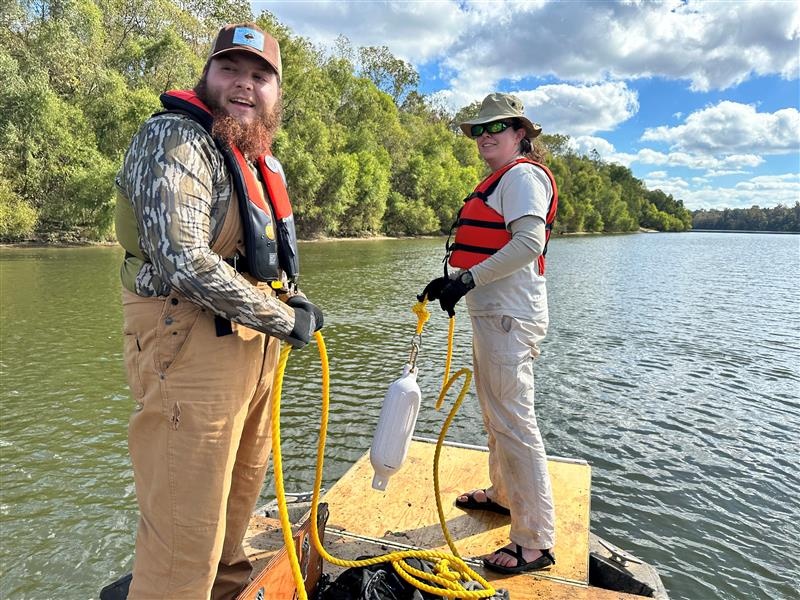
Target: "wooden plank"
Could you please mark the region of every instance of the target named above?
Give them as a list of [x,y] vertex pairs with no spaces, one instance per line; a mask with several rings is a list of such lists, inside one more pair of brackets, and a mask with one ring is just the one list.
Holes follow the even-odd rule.
[[[283,539],[280,521],[254,515],[250,521],[245,539],[245,551],[254,567],[253,576],[249,585],[238,595],[236,600],[285,600],[292,597],[296,590],[290,559]],[[323,561],[312,538],[312,529],[309,517],[293,532],[293,543],[308,597],[312,596],[320,580],[323,570]],[[325,542],[325,531],[327,516],[327,504],[319,504],[318,521],[318,529],[323,545]]]
[[[433,460],[435,445],[414,440],[403,468],[390,479],[386,493],[372,489],[371,484],[373,474],[368,455],[363,456],[333,487],[324,497],[330,508],[329,526],[361,536],[428,549],[442,549],[447,547],[439,524],[433,486]],[[461,557],[472,557],[484,555],[507,543],[510,527],[508,517],[480,511],[462,511],[454,506],[454,499],[461,492],[489,485],[487,453],[481,450],[444,446],[440,457],[439,474],[444,515],[448,528]],[[588,465],[550,460],[549,467],[556,510],[556,565],[547,572],[548,576],[583,584],[588,583],[590,469]]]

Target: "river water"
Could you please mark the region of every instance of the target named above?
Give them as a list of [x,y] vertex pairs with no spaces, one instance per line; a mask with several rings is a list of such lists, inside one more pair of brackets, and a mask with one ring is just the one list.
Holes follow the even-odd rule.
[[[672,599],[797,599],[800,563],[800,237],[790,235],[687,233],[554,238],[547,267],[552,326],[537,364],[537,413],[549,453],[585,459],[592,465],[592,530],[657,566]],[[131,408],[122,366],[118,271],[120,248],[95,247],[50,249],[0,248],[0,535],[0,598],[79,599],[95,597],[100,587],[129,569],[137,514],[126,447],[126,424]],[[400,374],[417,320],[409,311],[416,293],[440,270],[442,239],[302,243],[303,288],[326,312],[325,336],[331,363],[332,406],[324,483],[329,487],[369,446],[387,384]],[[312,488],[319,409],[319,363],[314,346],[292,354],[284,387],[282,428],[287,490]],[[433,409],[443,372],[447,323],[439,310],[427,324],[419,363],[423,403],[416,434],[436,438],[445,415]],[[471,392],[447,437],[458,442],[485,444],[475,398]],[[464,311],[458,313],[453,367],[470,366],[469,326]],[[272,498],[272,484],[266,483],[262,500]]]

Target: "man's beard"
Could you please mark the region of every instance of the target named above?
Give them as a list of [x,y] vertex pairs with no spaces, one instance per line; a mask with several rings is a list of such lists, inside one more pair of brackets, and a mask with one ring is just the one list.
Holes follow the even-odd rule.
[[247,159],[252,160],[268,152],[271,148],[274,135],[281,123],[282,107],[279,97],[270,112],[264,106],[258,106],[256,117],[252,122],[244,124],[228,113],[221,105],[219,101],[210,94],[204,76],[195,88],[195,92],[200,100],[204,102],[211,110],[214,118],[211,135],[230,146],[238,148]]

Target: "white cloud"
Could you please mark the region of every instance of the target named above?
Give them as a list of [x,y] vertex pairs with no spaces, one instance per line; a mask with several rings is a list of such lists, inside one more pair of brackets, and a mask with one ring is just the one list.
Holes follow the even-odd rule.
[[251,2],[255,11],[269,10],[294,31],[317,44],[330,43],[342,33],[356,45],[386,45],[396,55],[417,64],[440,57],[445,73],[452,73],[451,90],[454,98],[480,98],[501,79],[518,80],[528,77],[551,78],[583,83],[652,77],[689,81],[693,90],[725,89],[757,75],[780,75],[788,79],[797,78],[800,65],[797,49],[800,38],[800,3],[780,0],[721,2],[668,0],[664,2],[484,2],[480,1],[390,2],[323,1],[315,2],[261,1]]
[[773,207],[779,204],[793,207],[800,197],[800,174],[794,173],[766,176],[757,176],[728,187],[714,187],[709,185],[691,186],[681,177],[668,177],[664,171],[651,173],[643,179],[648,189],[660,189],[678,199],[683,200],[685,206],[691,210],[719,208],[746,208],[757,205],[763,208]]
[[661,165],[669,164],[669,159],[668,155],[661,152],[659,152],[646,148],[639,151],[636,156],[638,161],[644,164]]
[[568,143],[571,149],[579,155],[589,155],[593,150],[597,152],[604,161],[616,163],[628,167],[633,161],[637,160],[637,155],[617,152],[613,145],[606,140],[602,138],[591,136],[579,136],[570,139]]
[[628,167],[635,162],[647,165],[661,166],[671,168],[686,168],[696,170],[705,170],[708,177],[734,173],[747,173],[746,169],[754,169],[764,164],[765,160],[761,156],[753,154],[738,154],[718,157],[706,154],[679,152],[664,153],[648,148],[643,148],[634,154],[618,152],[612,144],[602,138],[585,136],[570,139],[571,146],[578,154],[588,154],[592,149],[596,150],[604,161],[618,163]]
[[610,131],[634,115],[639,109],[637,94],[631,90],[622,82],[608,82],[602,84],[577,86],[565,84],[543,85],[533,90],[516,92],[525,104],[527,114],[532,120],[542,123],[546,131],[555,131],[571,136],[588,135],[600,131]]
[[715,154],[725,154],[739,152],[749,152],[763,154],[779,154],[800,151],[800,112],[794,108],[785,108],[772,113],[759,113],[755,106],[728,101],[722,101],[716,105],[694,112],[687,117],[685,123],[674,127],[664,126],[646,129],[641,139],[645,141],[666,142],[672,149],[689,152]]
[[346,36],[354,46],[387,46],[394,55],[416,65],[444,53],[463,34],[467,14],[454,1],[418,2],[374,2],[327,0],[312,1],[259,0],[250,2],[255,14],[265,10],[270,11],[296,34],[306,37],[315,45],[329,47],[341,35]]
[[721,157],[717,157],[705,154],[697,154],[681,152],[671,152],[663,156],[662,162],[650,164],[662,164],[672,167],[683,167],[698,170],[706,170],[726,168],[756,167],[764,163],[764,159],[756,155],[734,155]]
[[750,173],[744,170],[721,170],[713,169],[706,172],[706,178],[693,178],[692,181],[695,182],[706,182],[710,178],[727,176],[732,175],[742,175]]

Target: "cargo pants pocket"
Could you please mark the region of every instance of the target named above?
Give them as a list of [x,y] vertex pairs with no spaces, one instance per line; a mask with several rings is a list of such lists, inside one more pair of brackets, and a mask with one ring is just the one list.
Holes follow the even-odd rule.
[[156,364],[159,371],[166,372],[178,361],[189,337],[202,310],[200,307],[181,296],[173,293],[166,299],[156,331]]
[[141,374],[141,346],[137,334],[130,332],[124,332],[123,351],[124,362],[129,388],[133,399],[140,405],[144,397],[144,387]]

